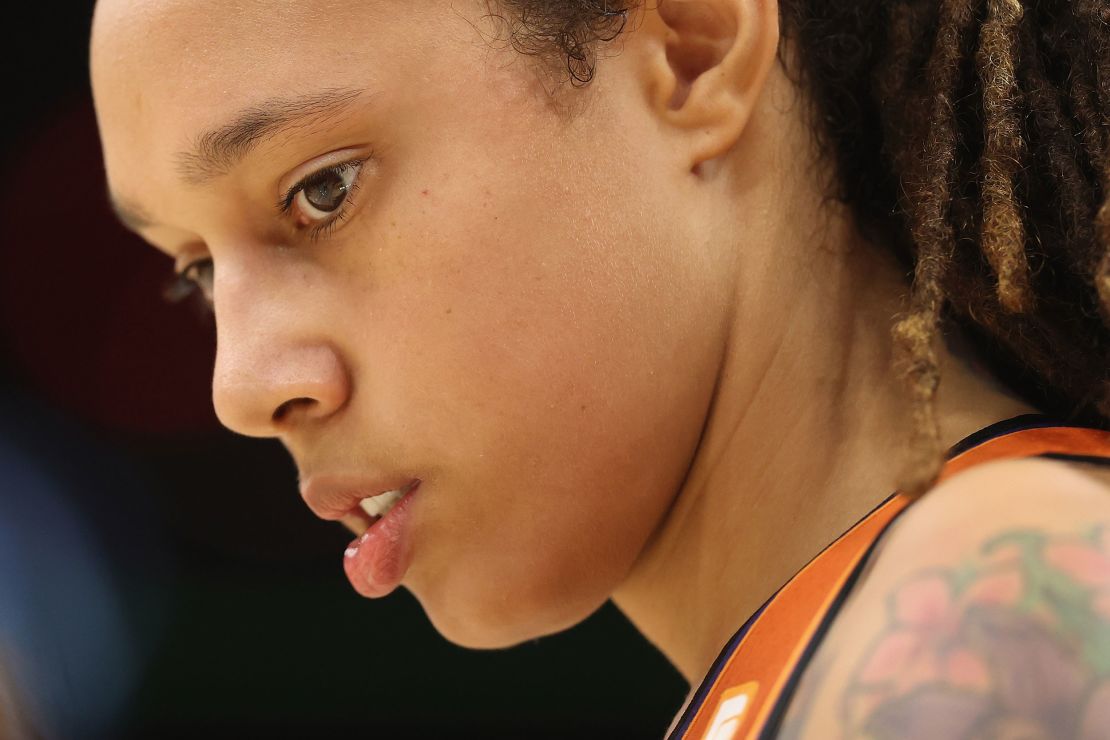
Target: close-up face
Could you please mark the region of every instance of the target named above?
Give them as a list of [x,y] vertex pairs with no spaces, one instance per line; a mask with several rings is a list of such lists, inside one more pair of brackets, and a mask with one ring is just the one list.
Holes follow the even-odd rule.
[[451,641],[476,648],[508,645],[568,627],[597,609],[621,583],[664,520],[695,452],[719,364],[731,297],[732,261],[709,246],[686,153],[669,148],[644,94],[636,53],[616,55],[589,89],[551,91],[559,82],[507,44],[482,0],[334,0],[313,3],[104,0],[98,6],[92,45],[93,88],[110,192],[118,208],[142,236],[199,281],[213,304],[218,339],[212,398],[220,421],[239,434],[279,438],[296,462],[307,503],[318,513],[365,529],[357,500],[420,479],[395,526],[376,533],[344,560],[354,587],[367,596],[382,596],[399,584],[414,593],[437,629]]

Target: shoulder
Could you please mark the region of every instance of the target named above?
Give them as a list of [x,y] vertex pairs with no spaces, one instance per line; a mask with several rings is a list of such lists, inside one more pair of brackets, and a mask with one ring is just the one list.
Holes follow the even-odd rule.
[[883,544],[883,550],[904,551],[923,547],[941,537],[946,549],[973,547],[985,536],[1019,525],[1065,528],[1092,521],[1092,517],[1110,518],[1110,467],[1032,457],[982,463],[944,481],[911,506],[897,521]]
[[1110,725],[1110,485],[1096,467],[1047,459],[1028,458],[980,464],[947,480],[903,513],[887,533],[802,676],[785,717],[780,737],[801,738],[867,736],[917,738],[981,735],[1080,736]]
[[1023,506],[1044,507],[1046,494],[1066,506],[1070,504],[1087,505],[1107,501],[1106,495],[1110,490],[1110,466],[1040,457],[997,460],[976,465],[942,482],[918,502],[919,511],[942,515],[947,512],[958,516],[962,510],[973,510],[1009,502]]

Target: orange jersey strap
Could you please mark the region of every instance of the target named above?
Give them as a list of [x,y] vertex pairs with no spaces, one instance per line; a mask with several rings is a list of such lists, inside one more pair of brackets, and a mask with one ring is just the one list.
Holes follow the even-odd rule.
[[[669,737],[673,740],[769,740],[776,731],[797,681],[862,570],[865,561],[891,523],[905,510],[911,499],[896,491],[813,559],[773,595],[726,644]],[[1040,414],[1029,414],[994,424],[970,436],[951,448],[939,479],[943,480],[983,461],[1044,455],[1110,464],[1110,432],[1063,425]]]

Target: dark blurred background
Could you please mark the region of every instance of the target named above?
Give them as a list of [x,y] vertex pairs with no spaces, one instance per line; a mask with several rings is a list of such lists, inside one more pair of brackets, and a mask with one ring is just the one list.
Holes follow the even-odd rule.
[[160,293],[171,263],[117,225],[107,209],[97,135],[87,80],[87,41],[92,1],[24,5],[5,25],[4,66],[8,94],[0,188],[0,638],[0,735],[16,704],[45,738],[113,738],[227,736],[315,737],[659,738],[685,695],[682,679],[611,605],[569,631],[505,651],[466,651],[439,637],[407,590],[373,602],[357,597],[340,566],[348,533],[313,517],[298,496],[293,465],[277,442],[240,438],[220,428],[212,412],[209,390],[214,334],[212,324],[188,307],[165,305]]

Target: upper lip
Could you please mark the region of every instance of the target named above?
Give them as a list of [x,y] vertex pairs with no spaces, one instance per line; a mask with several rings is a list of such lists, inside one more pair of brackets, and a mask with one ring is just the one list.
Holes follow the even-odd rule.
[[401,489],[418,480],[415,476],[403,474],[384,476],[370,476],[354,474],[314,474],[302,479],[300,485],[301,495],[315,515],[324,520],[338,520],[358,509],[360,500],[393,490]]

